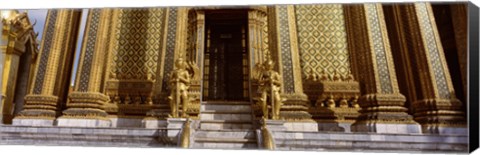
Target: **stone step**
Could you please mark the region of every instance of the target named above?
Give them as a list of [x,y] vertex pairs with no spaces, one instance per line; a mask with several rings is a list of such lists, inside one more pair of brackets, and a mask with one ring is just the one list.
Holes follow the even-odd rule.
[[211,113],[226,114],[252,114],[252,112],[251,111],[241,110],[204,110],[200,113]]
[[201,120],[200,127],[200,129],[220,130],[229,129],[253,129],[253,126],[251,121],[245,121],[241,120],[237,121],[229,120]]
[[242,139],[256,139],[256,135],[254,131],[255,130],[246,130],[242,129],[244,130],[199,130],[195,132],[195,138],[219,138]]
[[247,148],[253,149],[257,149],[258,147],[257,141],[255,137],[249,138],[228,138],[218,137],[218,136],[214,138],[212,137],[205,138],[201,137],[195,137],[194,149],[195,148],[205,148],[226,149],[243,149]]
[[200,115],[200,119],[203,120],[236,120],[241,121],[239,120],[248,121],[252,121],[252,114],[250,113],[240,113],[234,114],[230,113],[218,113],[202,112]]
[[202,104],[200,108],[201,111],[212,110],[222,112],[222,111],[227,112],[233,111],[236,112],[251,112],[252,109],[250,104],[241,104],[237,105],[225,104]]
[[218,105],[251,105],[251,103],[247,101],[205,101],[200,104]]
[[195,141],[196,142],[202,142],[219,143],[257,143],[257,140],[253,138],[210,138],[197,138],[196,136]]
[[193,148],[202,149],[206,148],[207,149],[243,149],[258,149],[258,145],[255,141],[255,143],[228,143],[210,142],[195,142]]

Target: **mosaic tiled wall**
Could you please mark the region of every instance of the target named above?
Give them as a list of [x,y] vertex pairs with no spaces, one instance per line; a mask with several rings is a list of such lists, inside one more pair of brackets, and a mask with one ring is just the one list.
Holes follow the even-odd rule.
[[168,11],[168,23],[166,23],[167,27],[167,33],[166,40],[167,38],[166,45],[166,49],[164,59],[165,57],[164,63],[163,78],[162,91],[166,91],[167,89],[167,81],[169,73],[173,70],[173,66],[175,53],[176,36],[177,30],[177,18],[178,8],[169,8]]
[[115,28],[119,30],[116,36],[116,44],[113,51],[113,59],[112,64],[113,66],[111,72],[115,73],[118,79],[146,79],[148,74],[153,77],[156,75],[159,58],[163,44],[163,33],[165,9],[153,8],[151,9],[121,9],[119,15],[119,21]]
[[58,13],[58,10],[51,10],[49,12],[47,24],[47,28],[43,39],[44,41],[42,50],[40,55],[39,65],[34,85],[33,93],[36,94],[41,94],[43,86],[45,74],[52,43],[53,41],[53,36],[55,29],[55,25]]
[[373,44],[373,48],[375,55],[375,60],[378,71],[377,72],[379,79],[379,80],[381,87],[381,91],[384,93],[392,93],[394,92],[389,71],[389,64],[387,58],[387,53],[386,53],[388,49],[385,49],[385,46],[383,41],[384,39],[382,35],[380,21],[379,22],[380,19],[378,15],[377,9],[375,4],[366,4],[365,6],[367,13],[367,22],[370,23],[370,27],[369,32],[372,36],[371,37]]
[[97,39],[97,34],[99,27],[99,23],[101,11],[100,9],[92,9],[91,12],[91,18],[89,23],[88,24],[88,34],[86,42],[85,53],[84,57],[82,61],[83,63],[80,75],[79,83],[79,87],[78,90],[83,91],[87,91],[88,89],[88,85],[90,81],[90,73],[92,65],[94,52]]
[[[443,52],[439,51],[439,47],[437,47],[442,45],[437,45],[436,38],[432,24],[431,19],[429,19],[434,17],[429,16],[426,3],[416,3],[416,10],[418,14],[419,25],[423,30],[424,35],[421,35],[426,42],[427,50],[427,54],[430,59],[429,60],[433,71],[438,92],[441,98],[448,99],[450,98],[450,93],[447,82],[447,78],[445,72],[442,62],[440,54],[443,54]],[[442,61],[445,62],[445,60]]]
[[336,72],[341,75],[347,75],[350,69],[348,52],[347,49],[347,42],[344,19],[344,15],[342,5],[338,4],[330,4],[326,5],[299,5],[295,6],[295,11],[297,27],[300,61],[304,78],[308,71],[312,70],[319,75],[323,70],[328,74],[332,75]]
[[294,79],[293,65],[292,58],[290,38],[290,27],[285,23],[292,22],[294,21],[289,21],[288,17],[287,6],[280,6],[278,7],[279,23],[284,23],[279,25],[280,38],[280,44],[282,60],[283,72],[284,88],[286,93],[294,93],[295,84]]

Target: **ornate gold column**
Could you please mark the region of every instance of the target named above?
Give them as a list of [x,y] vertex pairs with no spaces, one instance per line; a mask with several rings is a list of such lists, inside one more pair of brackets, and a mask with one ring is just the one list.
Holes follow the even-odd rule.
[[205,11],[193,8],[188,9],[188,28],[187,45],[188,43],[187,52],[187,60],[190,61],[198,67],[199,71],[198,79],[191,79],[189,91],[189,95],[192,99],[189,106],[190,107],[185,108],[189,110],[187,112],[190,117],[195,117],[199,115],[200,109],[200,103],[203,97],[202,92],[203,85],[202,78],[204,70],[204,59],[205,43],[204,45],[205,39]]
[[310,131],[318,131],[318,126],[313,120],[311,115],[307,112],[309,107],[308,103],[308,99],[303,90],[302,78],[299,54],[299,50],[297,36],[297,31],[295,15],[295,9],[293,5],[280,5],[276,6],[272,6],[269,17],[274,19],[269,19],[269,30],[273,36],[270,44],[275,44],[271,49],[272,55],[278,57],[278,64],[279,72],[283,79],[282,89],[283,95],[286,99],[280,113],[280,118],[290,122],[287,128],[295,126],[291,123],[300,121],[305,123],[310,121],[309,125],[305,125],[301,130]]
[[457,48],[458,60],[460,68],[461,78],[463,86],[463,92],[464,96],[460,96],[466,100],[467,100],[468,90],[467,92],[468,83],[467,79],[468,75],[467,73],[468,67],[468,63],[467,65],[468,56],[467,58],[468,52],[468,45],[467,43],[468,39],[467,35],[468,29],[468,23],[467,17],[468,19],[467,12],[468,14],[467,8],[466,8],[468,4],[464,3],[459,3],[461,4],[454,4],[450,5],[450,9],[453,28],[454,31],[456,48]]
[[462,103],[456,98],[454,89],[437,28],[430,3],[417,3],[409,5],[393,5],[394,14],[403,23],[399,30],[407,33],[406,37],[402,39],[401,45],[407,48],[402,48],[401,52],[409,55],[409,59],[415,66],[411,68],[410,72],[413,72],[417,81],[416,86],[416,98],[413,99],[413,104],[415,120],[421,124],[424,133],[451,134],[467,134],[466,121],[464,115]]
[[248,10],[248,32],[249,30],[248,37],[248,44],[250,56],[250,67],[252,68],[258,63],[262,63],[270,55],[266,54],[269,53],[268,48],[268,35],[266,31],[264,31],[267,27],[267,8],[264,6],[256,6],[258,7],[253,7]]
[[109,127],[111,122],[106,118],[107,114],[103,108],[104,104],[110,99],[102,92],[101,87],[105,70],[105,58],[108,48],[107,44],[108,29],[107,25],[111,14],[111,9],[91,9],[89,12],[85,30],[85,34],[80,57],[76,78],[74,90],[69,96],[70,101],[67,105],[67,109],[63,111],[63,115],[56,120],[59,126],[71,126],[94,127]]
[[295,6],[296,21],[299,38],[298,42],[304,90],[312,104],[308,111],[319,124],[319,130],[330,131],[350,131],[350,126],[355,120],[358,115],[358,106],[356,100],[360,94],[360,88],[359,84],[353,77],[351,73],[351,68],[347,43],[347,34],[345,26],[343,6],[339,4],[324,4],[320,5],[299,5]]
[[[277,55],[272,51],[268,51],[268,43],[269,37],[268,33],[263,32],[264,29],[271,30],[267,26],[267,7],[263,6],[255,6],[257,7],[252,7],[248,10],[247,14],[248,18],[247,38],[248,58],[249,67],[250,83],[249,90],[252,101],[257,99],[261,95],[258,93],[256,93],[258,89],[258,76],[256,73],[261,71],[257,70],[264,60],[273,55]],[[259,118],[261,113],[260,107],[255,107],[255,112]],[[277,65],[274,66],[280,68],[280,64],[279,60],[274,60]],[[263,35],[267,38],[262,38]]]
[[196,63],[199,68],[202,68],[204,59],[204,54],[205,22],[205,11],[200,9],[192,8],[193,9],[189,9],[188,16],[188,30],[189,32],[187,37],[188,39],[187,56],[188,60]]
[[13,123],[15,125],[45,126],[53,126],[54,120],[63,104],[66,102],[65,97],[70,80],[70,71],[72,62],[78,27],[78,22],[80,18],[80,12],[75,10],[66,10],[51,10],[48,12],[44,33],[40,50],[41,51],[36,69],[34,75],[33,87],[29,90],[29,94],[25,98],[25,102],[24,109],[14,118]]
[[0,73],[2,78],[0,81],[0,113],[1,111],[0,118],[0,123],[4,123],[3,118],[4,118],[3,113],[4,97],[5,97],[3,89],[3,73],[5,66],[3,62],[5,62],[5,58],[6,46],[8,40],[6,36],[2,34],[5,34],[3,26],[5,24],[7,15],[3,15],[7,13],[6,12],[0,11]]
[[360,110],[361,114],[357,120],[352,126],[352,131],[361,132],[394,133],[420,133],[420,127],[407,112],[407,108],[404,107],[405,97],[400,92],[398,86],[393,60],[387,33],[385,21],[381,4],[377,3],[368,4],[344,6],[347,14],[347,25],[349,41],[355,41],[350,43],[349,49],[356,66],[356,76],[362,84],[362,95],[359,99],[359,103],[362,109]]

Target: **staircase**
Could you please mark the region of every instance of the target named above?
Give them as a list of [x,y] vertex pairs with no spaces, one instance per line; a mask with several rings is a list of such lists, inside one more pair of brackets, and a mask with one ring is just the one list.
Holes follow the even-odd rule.
[[250,102],[230,101],[210,101],[208,102],[203,102],[200,111],[200,127],[196,131],[194,135],[194,141],[193,148],[203,148],[226,149],[257,149],[258,147],[255,130],[252,124],[252,111]]

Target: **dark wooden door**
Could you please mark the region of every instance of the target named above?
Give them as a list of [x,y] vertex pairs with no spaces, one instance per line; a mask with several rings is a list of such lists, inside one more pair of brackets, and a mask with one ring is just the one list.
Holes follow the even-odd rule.
[[243,60],[244,52],[242,44],[242,25],[238,24],[218,24],[210,26],[210,48],[209,59],[210,63],[209,74],[209,94],[207,98],[209,100],[244,100],[244,83]]

